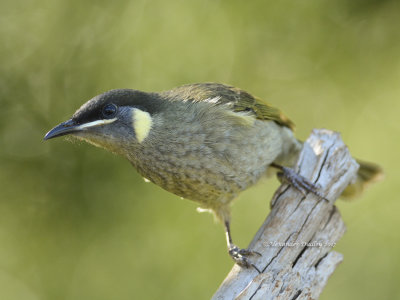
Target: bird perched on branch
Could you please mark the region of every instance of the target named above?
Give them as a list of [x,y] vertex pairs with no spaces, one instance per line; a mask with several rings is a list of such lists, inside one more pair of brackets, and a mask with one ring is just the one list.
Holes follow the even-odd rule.
[[[142,176],[166,190],[184,198],[195,201],[204,209],[212,211],[225,227],[229,254],[239,265],[247,266],[251,265],[249,258],[253,253],[248,250],[239,248],[233,243],[230,231],[230,204],[240,192],[255,184],[261,177],[265,176],[269,168],[279,169],[283,176],[300,191],[318,194],[317,188],[306,179],[296,174],[292,168],[302,147],[302,143],[293,136],[293,124],[281,111],[240,89],[218,83],[201,83],[182,86],[165,92],[151,93],[128,89],[119,89],[108,91],[93,98],[80,107],[71,118],[55,127],[46,134],[45,140],[66,135],[70,135],[127,158]],[[382,170],[377,166],[369,163],[361,163],[357,182],[344,192],[350,196],[360,191],[365,184],[376,179]]]

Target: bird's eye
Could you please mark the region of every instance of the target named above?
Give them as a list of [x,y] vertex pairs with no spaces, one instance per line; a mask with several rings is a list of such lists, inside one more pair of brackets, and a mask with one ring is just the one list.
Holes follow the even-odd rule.
[[103,108],[102,113],[105,118],[111,118],[115,116],[117,112],[117,106],[111,103],[106,105]]

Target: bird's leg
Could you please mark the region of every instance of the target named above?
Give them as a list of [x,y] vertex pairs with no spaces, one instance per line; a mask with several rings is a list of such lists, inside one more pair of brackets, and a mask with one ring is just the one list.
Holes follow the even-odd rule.
[[299,191],[300,191],[305,197],[307,193],[312,193],[317,196],[329,202],[329,200],[324,197],[319,191],[317,186],[304,177],[295,172],[295,170],[291,168],[282,166],[275,163],[272,163],[270,166],[275,168],[279,170],[277,174],[278,179],[282,182],[285,181],[289,183]]
[[233,244],[232,238],[230,230],[230,224],[228,220],[224,221],[226,237],[228,249],[228,252],[232,259],[239,265],[243,267],[247,267],[248,268],[252,266],[253,267],[260,273],[262,272],[254,265],[254,264],[249,261],[249,256],[250,256],[255,254],[261,256],[260,252],[253,251],[246,249],[242,249]]

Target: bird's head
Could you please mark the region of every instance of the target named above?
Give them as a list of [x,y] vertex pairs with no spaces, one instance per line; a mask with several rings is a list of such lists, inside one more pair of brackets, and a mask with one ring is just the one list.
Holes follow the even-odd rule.
[[112,152],[124,155],[130,148],[141,144],[148,136],[153,125],[153,116],[161,108],[161,104],[156,94],[147,93],[135,90],[125,89],[118,89],[109,91],[94,97],[83,105],[73,114],[72,118],[56,126],[47,133],[44,138],[46,140],[66,135],[70,135],[86,141],[97,146],[102,147]]

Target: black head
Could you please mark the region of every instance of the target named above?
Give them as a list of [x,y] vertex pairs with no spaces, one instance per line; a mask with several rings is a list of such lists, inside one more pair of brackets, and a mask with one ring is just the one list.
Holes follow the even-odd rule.
[[147,93],[136,90],[126,89],[115,89],[96,96],[81,106],[74,114],[71,118],[78,124],[82,124],[97,120],[114,118],[112,117],[116,116],[112,113],[113,109],[116,114],[119,107],[135,107],[151,114],[155,113],[161,108],[157,100],[159,98],[154,94]]
[[104,147],[113,152],[117,152],[118,148],[125,144],[134,140],[140,143],[147,135],[151,127],[152,120],[152,116],[162,109],[162,102],[156,94],[127,89],[117,89],[108,91],[93,98],[80,107],[69,120],[58,125],[48,132],[44,138],[46,140],[65,135],[71,135],[85,140],[98,146]]

